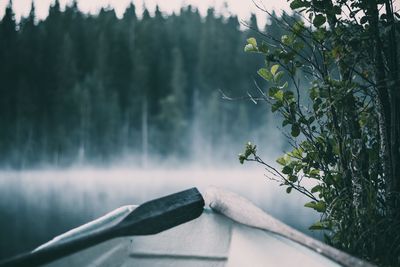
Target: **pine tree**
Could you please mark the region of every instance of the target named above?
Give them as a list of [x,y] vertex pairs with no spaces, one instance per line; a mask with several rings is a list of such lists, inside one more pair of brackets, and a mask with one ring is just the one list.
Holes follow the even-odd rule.
[[[13,152],[15,144],[15,138],[17,130],[17,112],[16,108],[18,104],[18,94],[16,88],[18,84],[18,72],[17,68],[18,56],[18,45],[16,24],[12,7],[12,1],[10,0],[6,8],[4,16],[0,23],[0,82],[1,80],[0,93],[1,96],[0,101],[0,123],[2,126],[0,130],[0,159],[5,160],[10,153]],[[16,160],[16,156],[14,155],[12,160]]]
[[[36,21],[34,4],[29,15],[17,25],[10,2],[0,23],[0,92],[3,96],[0,100],[0,164],[12,163],[15,167],[34,165],[42,161],[57,164],[71,164],[78,157],[84,162],[95,158],[107,160],[121,153],[157,151],[161,147],[164,154],[187,155],[189,149],[183,144],[189,142],[190,128],[207,133],[198,132],[192,136],[203,136],[210,146],[222,145],[240,134],[240,127],[231,131],[231,125],[237,122],[238,117],[255,129],[259,123],[249,118],[258,117],[260,109],[252,105],[237,109],[235,103],[223,102],[218,88],[229,94],[242,95],[252,87],[256,65],[251,57],[244,55],[242,48],[249,31],[240,32],[237,17],[231,16],[226,18],[216,15],[213,9],[208,10],[207,18],[202,18],[197,10],[190,6],[181,9],[180,14],[164,15],[158,6],[153,17],[146,8],[141,16],[137,17],[134,4],[130,4],[121,19],[117,18],[113,9],[104,8],[96,15],[84,14],[78,9],[77,0],[73,1],[62,10],[58,0],[50,6],[48,17],[42,21]],[[251,24],[256,26],[256,18],[252,15]],[[196,127],[190,125],[194,119]]]
[[32,1],[30,13],[27,18],[22,18],[20,23],[18,52],[19,50],[18,70],[20,77],[18,80],[18,87],[17,126],[16,141],[15,146],[18,152],[17,158],[20,159],[18,163],[19,167],[27,167],[38,159],[37,152],[40,149],[35,141],[41,139],[37,127],[40,114],[38,113],[37,106],[40,101],[40,89],[37,82],[40,75],[41,61],[40,56],[40,34],[36,22],[35,7]]
[[185,150],[187,142],[187,128],[188,124],[187,120],[186,97],[186,88],[187,80],[183,66],[183,61],[181,53],[178,48],[174,48],[172,53],[173,59],[171,69],[172,69],[171,82],[172,92],[161,101],[161,110],[159,118],[160,131],[164,133],[160,147],[163,154],[167,155],[168,153],[173,154],[174,152],[180,154],[181,157]]
[[218,90],[217,86],[218,68],[219,70],[218,64],[214,64],[217,62],[219,63],[220,57],[221,47],[219,47],[216,38],[223,38],[217,34],[217,20],[214,15],[214,9],[209,9],[200,35],[199,56],[198,70],[200,93],[200,97],[208,95],[210,91]]

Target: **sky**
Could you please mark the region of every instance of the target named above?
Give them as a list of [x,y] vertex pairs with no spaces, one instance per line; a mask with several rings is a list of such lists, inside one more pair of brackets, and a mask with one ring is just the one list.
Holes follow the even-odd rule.
[[[174,12],[178,12],[182,6],[192,5],[197,7],[202,15],[206,15],[206,10],[210,7],[214,7],[218,13],[226,15],[233,14],[238,16],[239,20],[247,21],[251,13],[256,13],[260,26],[263,27],[267,21],[267,16],[255,6],[252,0],[77,0],[79,8],[85,12],[96,13],[100,8],[109,6],[114,8],[118,16],[121,17],[126,7],[133,2],[137,8],[138,16],[142,13],[144,6],[153,12],[157,3],[161,11],[167,14]],[[254,0],[264,6],[269,10],[276,10],[278,14],[283,10],[289,10],[288,4],[286,0]],[[20,16],[26,16],[29,12],[32,0],[13,0],[13,8],[16,14],[16,18],[19,22]],[[38,19],[42,19],[47,17],[49,5],[55,0],[33,0],[35,4]],[[3,17],[5,8],[10,0],[0,0],[0,17]],[[62,7],[72,0],[59,0]]]

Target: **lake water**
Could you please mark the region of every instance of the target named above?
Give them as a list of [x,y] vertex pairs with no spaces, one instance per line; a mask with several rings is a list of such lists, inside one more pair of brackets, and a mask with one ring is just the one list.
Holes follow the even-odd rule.
[[204,191],[209,186],[216,186],[233,191],[249,199],[264,210],[296,228],[315,236],[317,234],[307,231],[307,227],[318,219],[317,214],[303,206],[307,199],[301,195],[296,193],[286,194],[284,189],[278,183],[265,178],[263,168],[253,168],[249,165],[235,168],[226,168],[218,169],[214,168],[196,167],[177,169],[168,168],[160,169],[140,169],[118,168],[101,169],[97,168],[76,168],[65,170],[7,171],[0,171],[0,259],[20,252],[32,249],[55,236],[104,214],[120,206],[128,204],[139,204],[145,201],[195,186]]

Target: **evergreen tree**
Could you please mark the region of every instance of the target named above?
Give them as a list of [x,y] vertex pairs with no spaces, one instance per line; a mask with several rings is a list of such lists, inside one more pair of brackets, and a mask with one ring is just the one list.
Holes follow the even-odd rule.
[[30,13],[27,18],[23,18],[20,24],[20,29],[18,41],[19,44],[18,49],[19,53],[18,62],[19,76],[17,88],[18,89],[17,122],[17,131],[15,136],[16,140],[14,145],[18,153],[17,158],[16,166],[24,167],[31,162],[35,157],[35,151],[39,148],[35,146],[35,142],[39,137],[36,127],[38,116],[36,105],[38,101],[40,92],[36,80],[38,75],[38,71],[40,67],[39,48],[39,33],[36,25],[35,10],[34,4],[32,1]]
[[163,134],[162,142],[160,143],[161,151],[164,154],[175,152],[181,154],[185,152],[185,146],[187,143],[187,128],[188,124],[187,120],[186,97],[186,88],[187,80],[183,66],[183,61],[181,53],[178,48],[174,48],[172,56],[173,56],[172,66],[171,83],[172,92],[168,96],[161,100],[161,110],[159,118],[160,129]]
[[[0,82],[1,80],[0,92],[1,96],[0,101],[0,111],[1,109],[0,123],[2,126],[0,130],[0,156],[4,161],[7,157],[5,156],[8,155],[15,150],[15,136],[17,129],[17,110],[16,110],[18,99],[17,100],[18,94],[16,89],[18,77],[17,65],[18,59],[16,21],[15,23],[14,13],[12,9],[12,3],[10,0],[5,10],[5,14],[0,24]],[[13,156],[11,160],[15,160],[15,156]]]
[[[123,154],[161,152],[165,155],[173,154],[180,157],[193,151],[187,143],[201,139],[204,147],[209,147],[210,154],[214,146],[228,147],[228,143],[243,133],[237,119],[247,127],[246,132],[258,127],[259,123],[251,118],[265,111],[249,103],[242,103],[239,110],[234,103],[223,102],[219,90],[234,95],[244,95],[253,84],[255,64],[245,56],[242,47],[250,32],[240,30],[237,18],[216,16],[213,9],[208,10],[207,18],[201,18],[198,10],[190,6],[182,8],[180,14],[164,15],[157,6],[153,17],[146,8],[139,19],[133,4],[129,5],[121,19],[117,18],[114,9],[102,9],[96,15],[84,14],[78,9],[77,1],[73,1],[61,10],[59,0],[50,6],[48,17],[42,21],[36,21],[34,4],[29,15],[17,25],[10,2],[0,23],[0,91],[2,95],[0,109],[0,164],[13,166],[17,168],[33,166],[41,162],[68,165],[75,161],[86,162],[97,160],[107,161]],[[256,25],[255,15],[251,24]]]
[[221,47],[218,46],[217,37],[218,39],[217,24],[217,20],[214,14],[214,9],[209,9],[200,35],[199,56],[198,70],[200,93],[200,97],[203,97],[204,95],[208,95],[210,91],[218,90],[218,86],[217,79],[219,66],[215,63],[220,61],[220,57]]

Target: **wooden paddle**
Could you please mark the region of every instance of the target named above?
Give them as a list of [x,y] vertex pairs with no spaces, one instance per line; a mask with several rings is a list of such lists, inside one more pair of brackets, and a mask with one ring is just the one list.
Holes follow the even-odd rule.
[[231,192],[216,188],[211,188],[206,191],[204,197],[207,205],[215,211],[220,213],[228,217],[237,222],[253,227],[269,231],[289,239],[306,247],[346,267],[377,267],[370,263],[352,256],[308,236],[294,229],[268,214],[256,206],[248,200],[238,195]]
[[202,214],[204,205],[204,200],[199,192],[195,187],[187,190],[147,202],[139,206],[130,213],[121,221],[117,224],[110,227],[68,240],[58,242],[50,246],[20,255],[0,263],[0,267],[33,266],[37,266],[45,264],[65,256],[116,237],[135,235],[146,235],[155,234],[196,218]]

